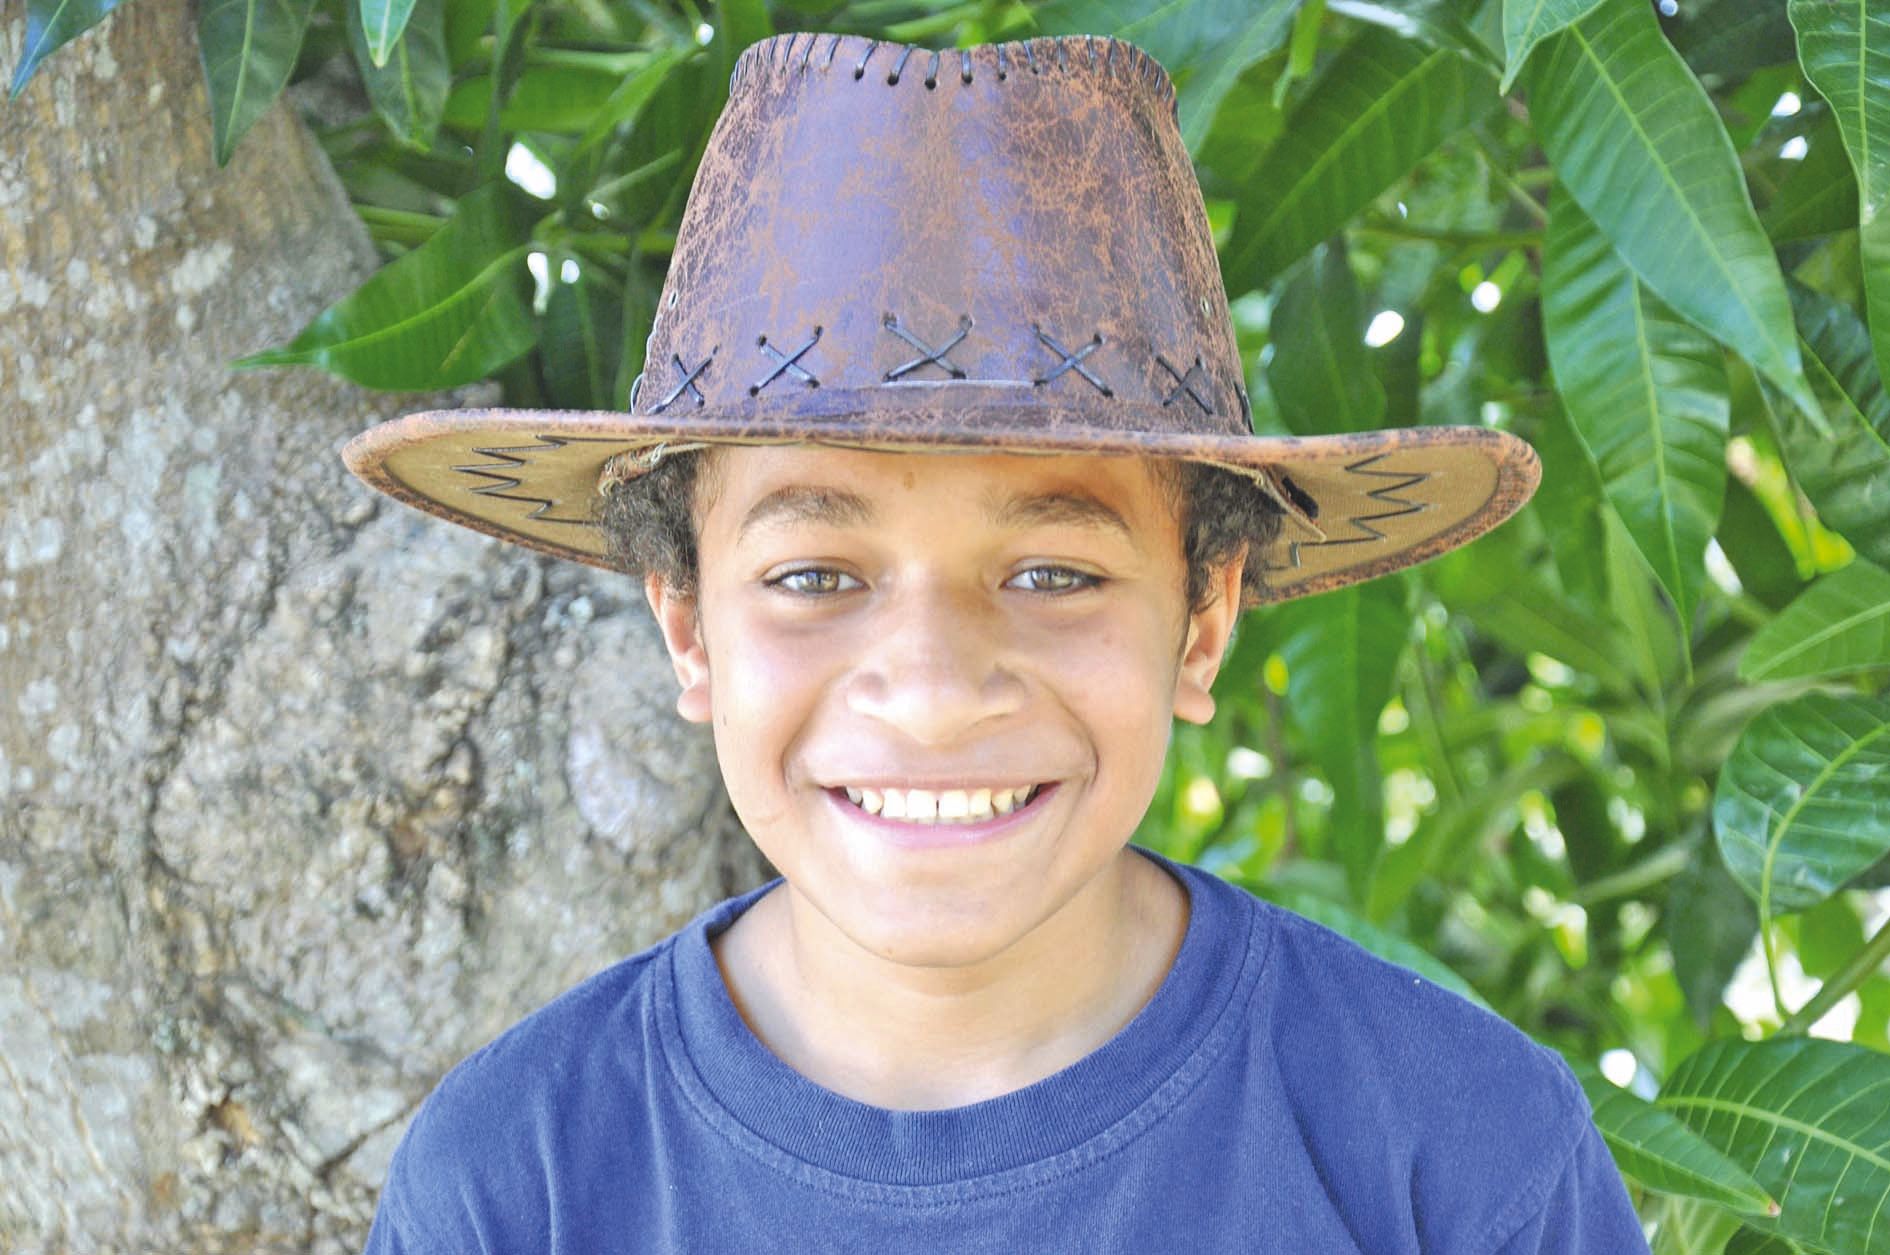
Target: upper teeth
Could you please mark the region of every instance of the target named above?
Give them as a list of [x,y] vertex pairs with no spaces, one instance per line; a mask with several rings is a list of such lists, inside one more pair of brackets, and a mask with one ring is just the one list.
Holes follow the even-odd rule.
[[998,789],[986,788],[942,790],[846,787],[845,792],[850,801],[867,811],[884,817],[924,823],[971,822],[1010,812],[1030,798],[1037,785]]

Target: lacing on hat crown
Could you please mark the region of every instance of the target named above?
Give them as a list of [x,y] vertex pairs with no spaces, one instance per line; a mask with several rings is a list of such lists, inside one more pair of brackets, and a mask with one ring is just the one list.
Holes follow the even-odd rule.
[[853,79],[864,82],[869,75],[888,87],[900,85],[913,54],[920,54],[925,89],[937,89],[942,60],[956,58],[961,83],[970,84],[981,66],[994,61],[996,78],[1002,82],[1017,74],[1045,75],[1083,74],[1143,84],[1165,103],[1172,118],[1179,115],[1173,84],[1161,62],[1135,45],[1111,36],[1079,35],[1049,36],[941,51],[858,36],[816,32],[792,32],[763,38],[742,51],[732,69],[729,86],[731,95],[745,83],[756,85],[780,81],[785,73],[832,72],[837,60],[843,71],[850,66]]

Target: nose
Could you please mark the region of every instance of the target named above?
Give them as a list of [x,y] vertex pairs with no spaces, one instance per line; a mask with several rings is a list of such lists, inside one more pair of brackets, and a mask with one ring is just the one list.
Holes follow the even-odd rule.
[[1006,661],[1001,617],[973,590],[956,590],[935,582],[916,583],[887,598],[874,627],[873,642],[859,661],[846,691],[849,709],[898,730],[918,745],[950,744],[986,722],[1019,710],[1024,700],[1024,685]]

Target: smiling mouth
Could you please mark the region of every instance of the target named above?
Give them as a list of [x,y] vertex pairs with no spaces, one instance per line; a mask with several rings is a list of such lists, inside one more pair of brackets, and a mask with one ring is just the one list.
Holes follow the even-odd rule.
[[1036,798],[1045,784],[1014,787],[941,790],[849,787],[838,790],[850,803],[869,814],[910,823],[942,825],[979,823],[1023,808]]

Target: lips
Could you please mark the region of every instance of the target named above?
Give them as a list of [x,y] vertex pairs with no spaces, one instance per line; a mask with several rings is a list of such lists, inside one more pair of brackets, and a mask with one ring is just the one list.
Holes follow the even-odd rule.
[[920,825],[974,824],[1007,814],[1028,804],[1044,786],[1036,784],[1019,786],[984,786],[944,789],[848,786],[840,790],[851,804],[870,814]]

